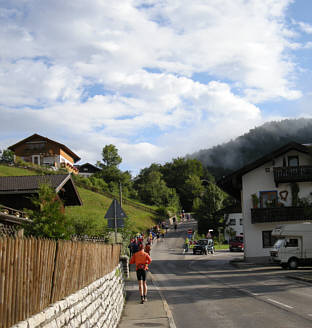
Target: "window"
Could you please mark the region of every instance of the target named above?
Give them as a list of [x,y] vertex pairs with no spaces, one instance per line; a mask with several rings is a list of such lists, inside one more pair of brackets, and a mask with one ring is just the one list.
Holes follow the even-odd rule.
[[45,146],[46,142],[44,141],[36,141],[32,142],[26,142],[26,150],[41,150],[45,148]]
[[287,239],[286,246],[287,247],[298,247],[298,239],[289,239],[288,241]]
[[239,219],[240,225],[243,225],[243,219],[241,218]]
[[298,156],[288,156],[288,166],[294,167],[299,166],[299,160]]
[[271,235],[272,231],[271,230],[269,231],[262,231],[262,238],[263,248],[269,248],[273,247],[273,246],[278,239],[277,237]]
[[260,206],[261,208],[274,207],[277,205],[277,191],[263,191],[261,192],[260,193]]
[[230,219],[229,222],[230,227],[231,226],[235,226],[236,224],[236,220],[234,219]]

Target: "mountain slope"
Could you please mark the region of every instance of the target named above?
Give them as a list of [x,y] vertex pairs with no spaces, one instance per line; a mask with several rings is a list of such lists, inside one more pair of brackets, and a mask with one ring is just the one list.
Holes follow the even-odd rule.
[[301,119],[290,119],[279,121],[274,121],[266,123],[259,127],[252,129],[247,133],[235,139],[223,144],[207,149],[201,150],[188,156],[199,160],[208,168],[210,173],[214,175],[217,179],[235,170],[236,170],[274,150],[292,141],[305,144],[312,143],[312,119],[299,118]]

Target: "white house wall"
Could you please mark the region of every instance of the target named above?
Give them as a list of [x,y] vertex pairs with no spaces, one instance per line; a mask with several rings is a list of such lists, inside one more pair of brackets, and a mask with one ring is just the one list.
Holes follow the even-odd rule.
[[64,157],[60,155],[59,155],[57,159],[57,163],[59,167],[61,163],[67,163],[71,165],[73,165],[73,162],[72,162],[68,160]]
[[[240,220],[242,220],[242,213],[230,213],[226,216],[228,216],[228,218],[226,222],[228,228],[232,228],[235,232],[237,237],[238,236],[243,234],[243,225],[240,224]],[[230,235],[225,231],[225,239],[229,241],[230,237]],[[229,225],[229,223],[231,219],[235,219],[235,225]]]
[[[286,223],[284,222],[261,223],[253,224],[251,222],[252,194],[256,194],[260,200],[260,191],[277,191],[278,201],[282,203],[286,206],[291,206],[291,183],[280,183],[277,188],[274,181],[273,167],[283,167],[283,157],[287,158],[289,156],[299,156],[299,166],[307,165],[311,165],[311,157],[296,151],[291,151],[282,156],[278,157],[274,161],[271,161],[243,175],[242,180],[242,207],[244,231],[245,253],[245,258],[254,260],[258,258],[259,260],[270,256],[270,248],[263,248],[262,235],[262,231],[273,230],[278,225]],[[298,182],[299,190],[298,198],[309,198],[311,201],[312,184],[311,182]],[[282,201],[278,192],[288,190],[288,196],[286,201]],[[292,222],[287,221],[287,224],[295,223],[299,223],[298,221]]]

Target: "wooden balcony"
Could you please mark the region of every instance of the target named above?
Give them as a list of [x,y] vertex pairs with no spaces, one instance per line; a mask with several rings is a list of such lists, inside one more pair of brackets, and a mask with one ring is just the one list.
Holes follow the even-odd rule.
[[294,167],[275,167],[273,173],[274,171],[274,180],[277,186],[279,183],[300,182],[305,182],[312,181],[312,166],[298,166]]
[[251,221],[253,224],[256,223],[280,222],[309,220],[312,220],[312,207],[274,207],[270,208],[259,208],[251,209]]

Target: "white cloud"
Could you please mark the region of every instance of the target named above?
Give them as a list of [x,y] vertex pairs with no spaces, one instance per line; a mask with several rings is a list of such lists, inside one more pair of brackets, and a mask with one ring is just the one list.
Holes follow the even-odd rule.
[[[13,0],[3,5],[0,16],[0,45],[2,50],[0,56],[0,116],[3,127],[0,136],[9,140],[18,131],[26,136],[35,132],[68,144],[86,161],[94,162],[99,159],[101,148],[108,143],[115,143],[126,163],[133,168],[159,160],[164,161],[232,138],[263,121],[259,103],[279,99],[291,100],[301,97],[301,92],[294,85],[297,67],[292,57],[287,53],[301,47],[292,40],[297,36],[285,23],[285,11],[292,0],[211,0],[177,1],[145,0],[128,0],[113,2],[105,0],[45,1],[34,0],[22,1]],[[310,25],[300,23],[300,27],[308,33]]]
[[312,25],[307,23],[302,22],[298,22],[298,24],[302,31],[303,31],[308,34],[312,34]]

